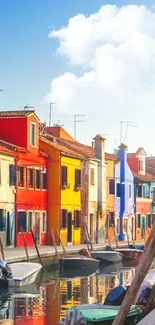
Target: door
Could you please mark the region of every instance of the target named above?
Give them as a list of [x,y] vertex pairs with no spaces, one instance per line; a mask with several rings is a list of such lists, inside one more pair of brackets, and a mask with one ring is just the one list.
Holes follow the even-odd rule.
[[144,238],[145,237],[146,225],[146,218],[147,217],[143,216],[141,218],[141,237]]
[[133,216],[131,219],[132,223],[131,228],[132,226],[131,230],[132,228],[132,236],[131,240],[135,240],[135,219]]
[[38,246],[40,243],[40,212],[35,212],[35,239]]
[[72,242],[72,213],[68,212],[68,229],[67,238],[67,242],[70,243]]
[[94,229],[93,224],[94,218],[94,214],[91,213],[90,216],[90,235],[93,242],[94,238],[94,230],[93,227]]
[[15,228],[15,212],[13,211],[9,211],[7,214],[7,246],[15,245],[14,244]]

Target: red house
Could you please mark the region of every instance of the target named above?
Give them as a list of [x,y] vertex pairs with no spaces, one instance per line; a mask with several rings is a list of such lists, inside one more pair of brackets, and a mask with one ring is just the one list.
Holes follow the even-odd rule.
[[6,111],[0,112],[0,138],[14,145],[14,149],[16,154],[15,159],[15,166],[10,167],[10,177],[15,188],[15,240],[16,246],[20,247],[23,246],[23,241],[21,231],[20,232],[22,226],[23,228],[26,240],[28,246],[32,246],[33,244],[31,233],[31,229],[33,229],[38,244],[43,245],[47,243],[47,181],[46,174],[48,162],[48,159],[47,155],[39,150],[39,143],[40,123],[35,111],[21,110],[23,111]]
[[139,148],[136,153],[129,153],[127,158],[128,160],[128,164],[134,175],[135,183],[135,212],[136,216],[135,235],[135,239],[138,240],[148,237],[148,233],[147,229],[151,229],[153,221],[152,214],[152,205],[151,188],[151,184],[153,181],[153,176],[147,173],[146,170],[146,159],[147,155],[144,149],[143,148]]

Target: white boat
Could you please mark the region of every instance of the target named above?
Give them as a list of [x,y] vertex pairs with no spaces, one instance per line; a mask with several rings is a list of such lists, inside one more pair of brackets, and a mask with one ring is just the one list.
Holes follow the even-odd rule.
[[38,263],[25,262],[21,263],[13,263],[8,265],[2,260],[0,260],[0,287],[6,288],[11,287],[19,287],[28,285],[33,283],[36,281],[39,274],[42,268],[42,265]]
[[90,252],[92,257],[99,260],[102,263],[117,263],[122,261],[123,255],[121,253],[114,251],[92,251]]

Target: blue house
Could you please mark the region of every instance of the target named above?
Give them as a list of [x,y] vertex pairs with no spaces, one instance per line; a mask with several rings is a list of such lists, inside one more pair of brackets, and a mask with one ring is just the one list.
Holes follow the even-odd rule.
[[134,212],[135,206],[134,201],[135,203],[134,192],[134,177],[132,172],[128,165],[127,160],[127,147],[124,143],[119,146],[118,156],[118,160],[115,166],[115,222],[116,232],[118,240],[126,240],[126,230],[127,230],[131,238],[131,234],[132,232],[132,235],[135,230],[135,217]]

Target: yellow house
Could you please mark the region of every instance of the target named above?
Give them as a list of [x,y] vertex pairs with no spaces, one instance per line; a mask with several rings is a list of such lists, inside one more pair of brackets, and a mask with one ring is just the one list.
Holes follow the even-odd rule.
[[109,234],[109,238],[112,240],[114,240],[114,236],[112,228],[110,226],[113,224],[115,227],[115,184],[114,165],[117,158],[114,154],[111,154],[105,153],[106,171],[106,236],[108,240],[108,232]]
[[[58,229],[62,241],[64,245],[69,244],[80,244],[81,228],[81,161],[83,158],[81,154],[76,153],[64,146],[59,144],[56,139],[56,137],[47,134],[44,136],[40,137],[40,149],[47,153],[49,156],[48,173],[48,220],[47,224],[48,230],[48,243],[51,244],[52,242],[51,230],[52,228],[56,234],[56,229]],[[58,237],[56,238],[57,244],[59,243]]]

